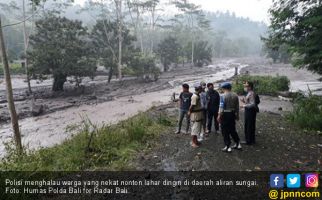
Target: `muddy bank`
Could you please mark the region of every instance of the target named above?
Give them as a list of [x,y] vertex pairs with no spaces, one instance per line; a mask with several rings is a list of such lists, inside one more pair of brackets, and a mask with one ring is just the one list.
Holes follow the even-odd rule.
[[[74,82],[67,81],[64,86],[64,91],[60,92],[51,92],[52,83],[51,79],[40,81],[32,80],[33,97],[27,94],[26,84],[24,80],[24,76],[13,76],[12,80],[14,91],[14,98],[19,119],[23,119],[31,116],[46,114],[73,107],[77,107],[83,105],[92,105],[114,100],[120,97],[143,94],[145,93],[163,90],[175,87],[185,82],[190,82],[194,80],[207,80],[212,79],[212,75],[221,71],[222,71],[221,75],[223,79],[231,77],[229,69],[236,65],[240,64],[235,62],[231,59],[216,62],[208,67],[198,68],[200,67],[179,66],[171,71],[163,73],[160,77],[158,81],[146,83],[138,80],[134,77],[125,77],[123,81],[121,82],[114,80],[110,83],[107,82],[107,76],[96,76],[93,80],[89,78],[84,78],[81,87],[76,87]],[[0,83],[0,124],[9,122],[10,116],[7,107],[7,102],[5,88],[5,83],[4,81]],[[43,110],[39,112],[33,108],[43,106]]]
[[[322,154],[322,136],[315,132],[304,131],[289,123],[280,114],[265,112],[260,112],[257,119],[257,143],[253,146],[244,146],[242,151],[235,150],[230,154],[220,152],[224,145],[221,133],[217,134],[211,134],[202,144],[199,148],[195,149],[191,148],[190,143],[190,135],[181,134],[179,135],[174,134],[176,129],[174,126],[172,132],[164,133],[150,150],[141,153],[133,163],[134,169],[141,170],[190,171],[201,171],[205,170],[210,171],[260,171],[264,170],[292,171],[305,170],[312,171],[321,170]],[[243,111],[241,114],[241,121],[237,122],[237,127],[240,138],[244,141],[243,124]],[[177,111],[174,106],[166,110],[169,116],[176,117]]]
[[[48,147],[62,142],[77,132],[79,125],[84,118],[87,118],[95,124],[101,125],[102,123],[107,124],[117,123],[118,121],[126,119],[140,112],[149,109],[150,107],[168,103],[173,93],[178,93],[180,90],[180,85],[184,82],[191,83],[202,80],[214,82],[234,76],[234,66],[239,64],[240,68],[247,66],[244,64],[237,63],[233,60],[225,60],[224,62],[216,63],[210,66],[202,68],[178,68],[173,71],[169,72],[163,74],[158,82],[150,83],[140,83],[134,80],[123,81],[122,83],[116,82],[110,85],[94,83],[95,88],[90,95],[86,96],[79,95],[67,97],[63,95],[58,97],[41,99],[45,104],[49,104],[61,106],[69,105],[72,100],[72,106],[62,109],[58,109],[54,112],[49,113],[35,117],[30,117],[20,120],[20,125],[23,144],[31,149],[36,149],[42,147]],[[10,141],[12,137],[11,127],[9,123],[5,123],[0,126],[0,139],[1,143]],[[2,157],[5,153],[4,144],[0,148],[0,154]],[[101,101],[98,100],[107,96],[112,97],[108,100],[105,99]],[[115,88],[106,91],[107,86]]]

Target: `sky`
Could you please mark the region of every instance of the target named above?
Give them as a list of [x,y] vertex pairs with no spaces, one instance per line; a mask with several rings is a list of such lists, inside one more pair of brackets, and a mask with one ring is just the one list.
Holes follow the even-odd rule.
[[[267,12],[270,7],[272,4],[272,0],[190,0],[190,2],[200,5],[201,5],[202,9],[215,12],[216,11],[223,11],[223,12],[227,11],[234,12],[237,16],[249,18],[252,20],[257,21],[268,23],[269,23],[269,16]],[[75,0],[75,3],[77,3],[82,5],[86,0]],[[162,1],[166,1],[168,0],[164,0]]]

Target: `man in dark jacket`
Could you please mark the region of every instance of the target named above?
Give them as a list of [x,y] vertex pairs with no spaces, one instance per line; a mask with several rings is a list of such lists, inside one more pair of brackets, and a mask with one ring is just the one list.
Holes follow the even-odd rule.
[[207,128],[207,132],[205,133],[211,133],[212,123],[214,121],[215,128],[215,132],[216,134],[219,129],[219,124],[217,120],[219,108],[220,100],[220,96],[218,92],[214,89],[214,87],[213,83],[208,83],[207,86],[208,90],[206,95],[207,99],[207,116],[208,118],[207,123],[208,121]]

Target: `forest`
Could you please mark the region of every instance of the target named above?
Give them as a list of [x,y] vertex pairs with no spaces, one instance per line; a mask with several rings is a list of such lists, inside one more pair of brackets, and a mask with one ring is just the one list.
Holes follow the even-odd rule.
[[[159,0],[143,1],[121,1],[122,6],[112,1],[88,1],[82,6],[73,4],[73,1],[52,0],[48,1],[26,1],[24,6],[19,2],[13,1],[9,3],[2,1],[0,5],[3,9],[3,25],[14,23],[29,17],[26,22],[4,28],[5,39],[7,46],[8,55],[10,63],[16,63],[24,59],[28,59],[30,78],[43,78],[47,75],[54,75],[57,82],[53,85],[53,90],[62,90],[62,85],[65,81],[67,76],[75,76],[75,80],[79,82],[84,74],[93,76],[97,66],[104,66],[109,72],[109,82],[113,76],[135,75],[141,78],[154,80],[158,77],[159,71],[167,71],[170,66],[187,63],[200,66],[211,62],[212,58],[241,57],[260,54],[262,47],[260,36],[265,34],[267,27],[264,23],[256,22],[246,18],[238,17],[233,13],[228,12],[205,12],[197,5],[183,1],[164,2]],[[59,51],[68,50],[70,47],[73,51],[60,67],[43,63],[50,58],[60,57]],[[56,49],[51,49],[43,55],[39,54],[56,43]],[[77,32],[74,38],[68,38],[68,31],[72,33]],[[175,9],[177,14],[167,12],[168,8]],[[70,46],[75,44],[79,49]],[[41,41],[48,41],[45,45]],[[64,68],[67,64],[69,69]],[[55,26],[55,31],[51,28]]]

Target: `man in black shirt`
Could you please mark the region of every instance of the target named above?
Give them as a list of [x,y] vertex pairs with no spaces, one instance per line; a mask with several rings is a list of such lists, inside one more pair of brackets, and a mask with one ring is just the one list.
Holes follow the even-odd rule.
[[182,86],[182,90],[184,90],[180,93],[179,100],[180,108],[179,112],[179,116],[178,129],[176,133],[177,134],[181,133],[182,122],[184,117],[185,117],[187,122],[186,133],[188,133],[190,125],[190,118],[188,114],[191,103],[191,98],[193,94],[190,92],[189,91],[189,85],[187,84],[183,84]]
[[216,134],[219,129],[219,124],[217,120],[219,108],[220,100],[220,96],[218,92],[214,89],[214,87],[213,83],[208,83],[207,86],[208,90],[206,95],[207,99],[207,117],[208,115],[207,133],[211,133],[212,123],[214,121],[215,128],[215,132]]

